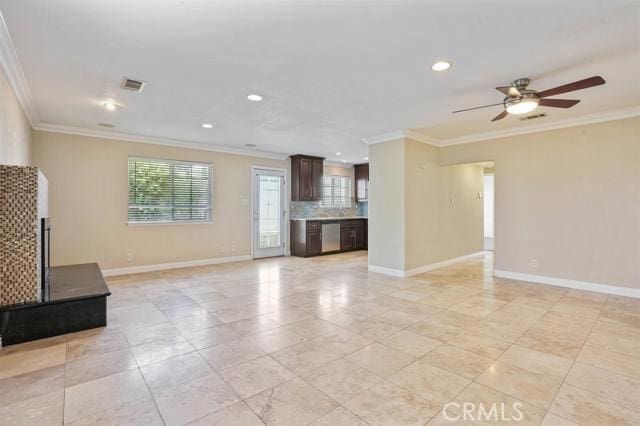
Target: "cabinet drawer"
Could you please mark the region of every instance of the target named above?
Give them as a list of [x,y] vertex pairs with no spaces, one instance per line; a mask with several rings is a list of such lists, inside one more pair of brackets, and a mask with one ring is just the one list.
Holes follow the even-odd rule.
[[320,232],[322,228],[322,223],[318,221],[308,221],[306,227],[307,232]]
[[358,219],[354,219],[356,220],[345,220],[341,221],[341,228],[361,228],[363,225],[362,220]]

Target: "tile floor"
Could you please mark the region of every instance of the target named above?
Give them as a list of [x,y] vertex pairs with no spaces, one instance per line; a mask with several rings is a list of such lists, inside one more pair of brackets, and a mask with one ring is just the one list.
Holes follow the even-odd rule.
[[[463,403],[501,404],[508,418],[522,412],[520,424],[568,425],[573,424],[640,424],[640,300],[493,278],[491,254],[405,280],[367,272],[366,253],[360,252],[309,259],[283,258],[110,278],[109,327],[5,348],[0,351],[0,424],[99,424],[342,425],[410,425],[461,424],[447,419],[462,414]],[[442,409],[449,402],[457,402],[445,413]]]

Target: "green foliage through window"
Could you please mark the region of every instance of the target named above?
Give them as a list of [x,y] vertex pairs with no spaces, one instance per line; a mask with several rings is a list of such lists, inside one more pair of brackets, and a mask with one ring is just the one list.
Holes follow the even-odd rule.
[[211,184],[212,176],[210,164],[179,161],[149,159],[130,157],[128,161],[128,222],[137,223],[207,221],[211,221]]

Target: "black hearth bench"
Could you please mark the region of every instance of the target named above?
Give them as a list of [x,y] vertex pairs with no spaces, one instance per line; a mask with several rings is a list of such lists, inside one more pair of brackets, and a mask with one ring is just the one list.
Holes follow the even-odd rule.
[[42,302],[0,307],[0,335],[4,346],[105,326],[107,325],[106,300],[110,292],[97,263],[52,267],[49,274],[50,278]]

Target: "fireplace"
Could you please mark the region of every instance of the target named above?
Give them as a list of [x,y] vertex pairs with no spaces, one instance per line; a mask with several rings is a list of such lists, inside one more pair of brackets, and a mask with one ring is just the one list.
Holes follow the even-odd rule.
[[41,219],[40,234],[41,240],[40,249],[41,269],[40,273],[41,283],[41,301],[47,300],[49,293],[50,263],[50,233],[51,229],[49,216]]

